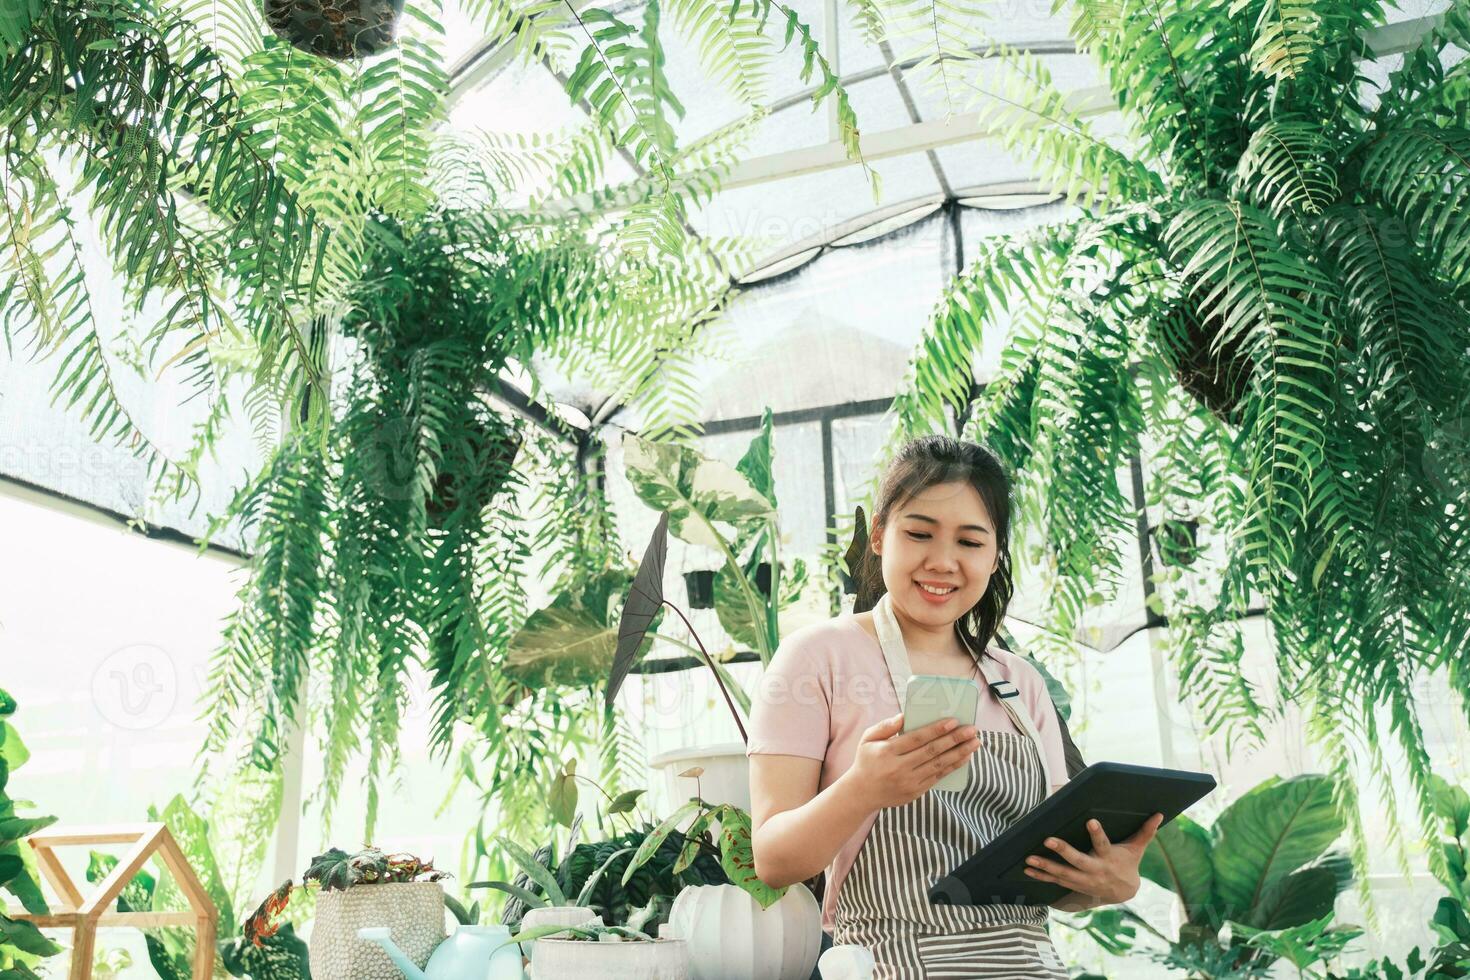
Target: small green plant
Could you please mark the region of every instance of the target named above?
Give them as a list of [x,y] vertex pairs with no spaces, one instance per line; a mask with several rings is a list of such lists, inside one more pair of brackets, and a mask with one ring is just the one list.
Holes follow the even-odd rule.
[[559,939],[603,941],[603,937],[615,937],[619,940],[642,942],[656,941],[655,938],[635,929],[617,926],[599,925],[594,923],[580,926],[564,926],[552,924],[535,927],[512,935],[504,944],[532,942],[554,936]]
[[[653,854],[636,867],[631,864],[658,829],[648,823],[601,841],[570,844],[559,862],[553,862],[554,846],[543,847],[534,854],[504,836],[495,839],[520,871],[513,882],[483,881],[470,884],[468,888],[492,888],[510,896],[500,921],[516,928],[527,909],[571,905],[589,908],[607,924],[641,930],[666,921],[674,898],[685,886],[729,883],[710,835],[687,837],[675,830],[663,835],[654,847]],[[608,810],[609,814],[625,812],[642,789],[617,796]],[[686,846],[695,849],[694,859],[680,864]],[[580,822],[574,822],[572,841],[580,830]]]
[[[24,838],[54,823],[55,816],[18,816],[17,809],[28,804],[12,799],[6,791],[10,774],[28,759],[29,755],[15,729],[8,720],[16,710],[16,701],[5,691],[0,688],[0,886],[18,899],[27,913],[44,914],[48,909],[37,880],[29,848],[22,848]],[[10,918],[0,911],[0,976],[8,980],[37,980],[33,968],[43,958],[55,955],[62,950],[29,922]]]
[[[730,882],[745,891],[765,909],[783,898],[787,888],[773,889],[755,874],[752,842],[751,819],[748,813],[733,804],[710,804],[696,796],[679,808],[650,833],[633,857],[623,875],[624,883],[656,854],[681,821],[694,818],[684,835],[685,842],[673,867],[676,873],[691,865],[698,857],[702,838],[714,823],[719,825],[718,848],[720,864]],[[680,775],[699,775],[697,769]]]

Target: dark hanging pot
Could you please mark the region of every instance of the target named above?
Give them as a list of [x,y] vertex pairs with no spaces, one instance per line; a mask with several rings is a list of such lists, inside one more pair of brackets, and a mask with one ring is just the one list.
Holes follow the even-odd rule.
[[396,43],[397,24],[404,7],[404,0],[261,0],[265,18],[274,33],[300,50],[335,60],[345,60],[366,58],[386,50]]
[[1151,529],[1160,562],[1165,566],[1186,567],[1193,565],[1199,554],[1198,541],[1199,521],[1191,519],[1171,519],[1165,520],[1158,526]]
[[689,606],[693,609],[708,609],[714,607],[714,588],[715,570],[698,570],[683,573],[686,585]]

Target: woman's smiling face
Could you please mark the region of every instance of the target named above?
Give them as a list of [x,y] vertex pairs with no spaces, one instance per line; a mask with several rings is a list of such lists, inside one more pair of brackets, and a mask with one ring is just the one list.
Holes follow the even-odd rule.
[[910,621],[926,627],[943,627],[956,621],[980,601],[999,562],[994,525],[979,493],[968,481],[937,483],[895,506],[881,529],[874,527],[874,549],[881,557],[883,582],[893,602]]

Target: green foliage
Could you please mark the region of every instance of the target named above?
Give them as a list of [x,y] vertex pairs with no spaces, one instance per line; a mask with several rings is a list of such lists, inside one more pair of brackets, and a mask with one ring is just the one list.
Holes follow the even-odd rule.
[[[24,845],[24,838],[56,822],[53,816],[32,817],[20,816],[17,810],[27,808],[30,804],[13,799],[8,791],[11,776],[30,757],[11,720],[17,709],[16,700],[7,692],[0,688],[0,887],[18,900],[27,914],[44,914],[49,911],[41,892],[35,863],[30,847]],[[35,969],[43,958],[56,955],[62,950],[29,922],[14,919],[0,912],[0,972],[9,980],[37,980]]]
[[750,816],[732,804],[711,805],[696,797],[684,804],[649,833],[639,846],[623,873],[622,880],[625,885],[636,873],[661,852],[677,825],[693,817],[673,869],[676,874],[693,866],[698,859],[704,836],[713,822],[719,822],[718,850],[720,865],[729,882],[743,889],[764,908],[768,908],[785,895],[787,888],[773,889],[755,874]]
[[591,686],[601,682],[610,670],[617,644],[619,615],[623,598],[632,580],[630,572],[613,570],[590,576],[580,588],[562,592],[547,606],[531,614],[509,642],[506,653],[505,674],[528,687],[546,688]]
[[[654,830],[647,827],[626,832],[596,843],[580,843],[570,849],[559,862],[553,864],[549,847],[532,855],[509,839],[501,838],[498,842],[521,871],[514,882],[497,881],[477,882],[469,887],[488,887],[510,895],[515,901],[507,902],[501,921],[517,929],[526,909],[550,905],[576,905],[590,908],[608,924],[642,928],[648,921],[634,922],[641,910],[668,920],[660,899],[669,903],[685,887],[728,882],[717,853],[707,834],[702,838],[671,831],[649,846]],[[648,847],[646,860],[630,871],[630,865]],[[687,847],[697,852],[687,863],[680,860]]]
[[798,601],[807,579],[806,563],[799,559],[782,566],[773,472],[774,444],[771,414],[767,409],[759,432],[734,468],[683,445],[657,443],[626,433],[623,439],[625,471],[638,497],[647,505],[668,514],[670,532],[682,540],[718,551],[725,560],[714,580],[715,609],[724,629],[732,639],[755,649],[767,663],[780,643],[779,611]]
[[[1229,744],[1256,739],[1276,703],[1307,704],[1310,730],[1343,776],[1352,757],[1367,759],[1387,787],[1379,736],[1396,738],[1407,757],[1421,823],[1432,824],[1430,767],[1411,686],[1436,670],[1470,704],[1470,600],[1469,469],[1470,370],[1470,168],[1458,43],[1468,37],[1464,6],[1456,3],[1376,92],[1360,69],[1387,14],[1383,2],[1243,0],[1228,4],[1086,0],[1073,6],[1073,40],[1097,61],[1125,127],[1117,137],[1096,135],[1085,117],[1098,108],[1058,91],[1034,57],[997,47],[994,60],[942,62],[954,89],[970,88],[1005,146],[1078,207],[1055,225],[989,240],[937,305],[897,403],[901,434],[958,430],[995,448],[1017,477],[1019,561],[1033,587],[1049,596],[1045,619],[1058,647],[1071,642],[1091,601],[1116,595],[1138,507],[1199,529],[1191,560],[1155,568],[1153,601],[1190,704]],[[1241,618],[1263,604],[1276,648],[1275,690],[1260,690],[1242,669]],[[973,400],[971,366],[988,333],[1011,321],[1000,374]],[[1350,782],[1338,780],[1358,860],[1367,857]],[[1144,500],[1130,500],[1125,470],[1146,445]],[[877,0],[864,6],[884,29],[897,19]],[[1393,720],[1382,733],[1374,713],[1383,708]]]
[[[1347,827],[1329,776],[1305,775],[1283,780],[1273,777],[1254,787],[1222,811],[1210,829],[1181,815],[1162,827],[1140,861],[1140,875],[1177,895],[1185,913],[1177,936],[1168,936],[1128,906],[1096,910],[1083,917],[1083,927],[1111,955],[1146,954],[1172,967],[1206,977],[1261,976],[1273,961],[1284,958],[1300,970],[1335,958],[1362,930],[1332,925],[1336,898],[1352,881],[1351,863],[1339,852],[1329,850]],[[1139,944],[1140,929],[1161,943]]]

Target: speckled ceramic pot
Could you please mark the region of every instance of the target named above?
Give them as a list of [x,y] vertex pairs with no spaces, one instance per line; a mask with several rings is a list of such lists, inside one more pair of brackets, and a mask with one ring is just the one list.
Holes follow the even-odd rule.
[[422,970],[435,949],[445,938],[445,907],[442,886],[436,882],[405,882],[399,883],[359,885],[342,890],[322,891],[317,896],[316,914],[309,942],[310,967],[314,980],[402,980],[404,974],[378,945],[357,938],[357,930],[366,927],[388,927],[392,938],[405,955]]

